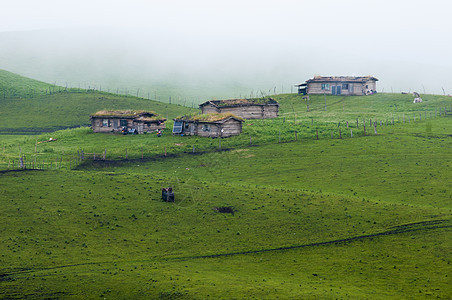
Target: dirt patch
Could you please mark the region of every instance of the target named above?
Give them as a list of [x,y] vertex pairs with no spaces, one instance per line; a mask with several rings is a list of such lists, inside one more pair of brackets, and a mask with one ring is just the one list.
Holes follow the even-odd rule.
[[227,206],[225,207],[214,207],[213,209],[218,212],[221,213],[226,213],[231,214],[233,215],[235,211],[233,207]]
[[235,149],[237,150],[232,150],[231,153],[237,153],[249,151],[249,149]]

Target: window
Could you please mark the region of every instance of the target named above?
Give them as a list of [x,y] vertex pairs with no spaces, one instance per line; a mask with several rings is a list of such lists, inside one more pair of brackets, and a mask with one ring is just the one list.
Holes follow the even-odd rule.
[[324,83],[321,85],[321,89],[324,90],[329,90],[329,85],[330,84]]
[[342,85],[342,89],[344,90],[348,90],[349,88],[349,84],[345,84],[347,83],[343,84]]
[[208,132],[210,131],[210,128],[208,124],[204,124],[203,127],[203,131]]
[[108,119],[103,119],[102,122],[102,126],[104,127],[108,127],[109,126],[109,122]]
[[120,122],[120,126],[123,127],[123,126],[127,127],[128,125],[128,124],[127,120],[121,119]]

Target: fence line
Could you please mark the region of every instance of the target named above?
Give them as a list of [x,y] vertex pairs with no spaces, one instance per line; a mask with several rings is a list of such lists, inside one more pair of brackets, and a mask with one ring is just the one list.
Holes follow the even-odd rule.
[[[369,135],[365,124],[369,122],[370,127],[373,127],[374,135],[378,135],[377,127],[392,126],[398,124],[403,126],[406,123],[419,123],[428,119],[426,110],[422,119],[422,113],[417,112],[398,115],[396,123],[394,115],[384,120],[362,118],[362,120],[356,118],[356,127],[352,129],[353,122],[346,121],[344,125],[339,122],[335,131],[328,127],[321,129],[317,128],[308,135],[307,134],[299,135],[299,129],[295,130],[288,129],[283,136],[281,129],[275,132],[274,136],[267,136],[263,139],[250,134],[237,143],[228,147],[226,139],[219,138],[217,147],[212,142],[210,145],[202,144],[198,145],[194,144],[185,149],[172,151],[165,146],[160,149],[160,153],[153,151],[146,152],[142,146],[138,154],[134,154],[131,160],[140,159],[146,159],[183,153],[203,153],[227,150],[236,147],[240,147],[272,144],[294,142],[306,140],[316,140],[328,138],[334,139],[353,138]],[[127,148],[124,149],[123,155],[118,155],[118,149],[110,149],[106,148],[101,152],[88,153],[83,149],[77,150],[77,154],[65,154],[63,149],[61,154],[51,159],[45,158],[39,160],[36,147],[35,148],[34,154],[24,154],[20,144],[18,148],[19,154],[16,159],[7,158],[4,163],[0,163],[0,167],[3,166],[7,169],[71,169],[76,167],[86,160],[98,161],[113,160],[129,160],[129,152]],[[452,106],[448,113],[447,106],[439,109],[435,108],[435,116],[446,116],[452,112]],[[350,134],[346,135],[342,130],[342,126],[345,126],[350,130]],[[433,112],[429,112],[430,119],[433,119]],[[7,150],[3,145],[3,155]],[[360,127],[364,130],[359,131]],[[286,121],[284,117],[283,124]],[[419,117],[415,117],[419,113]]]

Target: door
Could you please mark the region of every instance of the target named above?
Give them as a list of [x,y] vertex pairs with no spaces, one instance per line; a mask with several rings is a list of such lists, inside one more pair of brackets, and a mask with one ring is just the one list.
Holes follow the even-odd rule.
[[144,130],[144,126],[143,125],[145,124],[141,123],[138,123],[137,126],[137,130],[139,134],[142,134]]
[[332,86],[332,95],[340,95],[341,93],[341,87],[340,85],[338,86]]
[[173,134],[181,134],[183,130],[183,121],[174,121],[173,130]]

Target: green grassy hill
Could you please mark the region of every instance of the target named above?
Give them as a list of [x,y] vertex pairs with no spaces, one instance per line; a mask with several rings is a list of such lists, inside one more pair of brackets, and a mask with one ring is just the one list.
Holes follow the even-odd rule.
[[[423,104],[413,104],[411,95],[378,94],[370,97],[311,97],[309,104],[296,95],[276,95],[281,105],[281,116],[275,119],[245,121],[242,135],[226,139],[173,136],[166,131],[163,136],[95,134],[88,128],[69,129],[36,136],[20,137],[0,136],[0,298],[98,298],[199,299],[213,298],[316,299],[350,298],[399,299],[451,298],[450,284],[452,243],[452,192],[449,185],[452,163],[452,115],[449,97],[425,95]],[[59,109],[75,112],[76,106],[67,94],[44,96],[64,104]],[[161,187],[174,187],[176,201],[172,203],[161,202]],[[40,119],[29,115],[39,127],[50,128],[64,121]],[[29,170],[18,170],[18,157],[24,157]],[[96,99],[102,103],[121,103],[120,99]],[[58,96],[69,98],[62,103]]]
[[[452,241],[450,237],[452,192],[449,187],[451,160],[450,118],[443,117],[428,121],[408,124],[401,128],[383,127],[378,135],[345,139],[324,139],[239,148],[228,151],[138,159],[87,162],[76,170],[12,171],[0,173],[2,224],[0,268],[2,298],[45,297],[182,298],[364,298],[385,299],[389,297],[400,298],[450,297],[449,281]],[[161,202],[160,188],[172,185],[176,194],[176,203]],[[218,207],[232,207],[235,214],[217,212]],[[431,133],[425,130],[429,125],[434,128]]]
[[47,83],[35,80],[25,77],[0,69],[0,99],[13,98],[30,98],[35,96],[44,94],[48,93],[55,88],[52,84]]
[[[131,96],[119,95],[90,90],[68,89],[54,86],[16,75],[12,73],[0,70],[0,89],[6,91],[0,99],[0,103],[4,109],[0,110],[0,134],[27,134],[53,131],[65,128],[90,125],[89,115],[95,112],[104,109],[127,109],[152,110],[170,119],[182,114],[195,111],[191,108]],[[30,89],[35,89],[34,94],[30,94]]]

